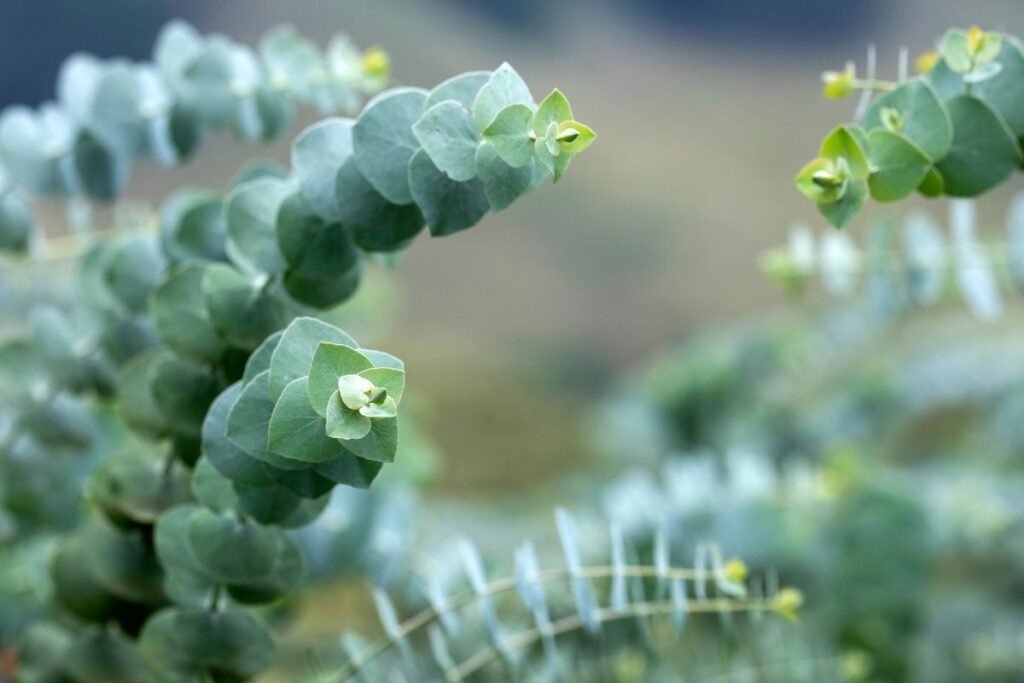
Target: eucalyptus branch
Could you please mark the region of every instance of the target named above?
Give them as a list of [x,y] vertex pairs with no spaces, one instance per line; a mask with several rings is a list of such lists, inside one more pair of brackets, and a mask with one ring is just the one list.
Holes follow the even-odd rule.
[[[898,201],[917,191],[926,196],[976,197],[1003,183],[1024,161],[1024,153],[1018,141],[1024,133],[1024,101],[1015,96],[1006,96],[1024,76],[1024,55],[1020,41],[1012,36],[985,32],[976,26],[968,31],[953,29],[942,38],[935,58],[918,60],[923,74],[895,85],[874,80],[874,49],[869,47],[867,79],[857,80],[851,64],[845,71],[824,73],[826,97],[843,97],[863,88],[853,123],[835,128],[821,144],[818,156],[801,169],[794,182],[835,228],[847,225],[859,211],[868,196],[882,202]],[[886,91],[882,97],[872,100],[874,90]],[[901,56],[901,76],[906,60]]]
[[[509,651],[522,650],[532,646],[546,637],[555,637],[585,628],[586,624],[579,615],[573,614],[554,621],[545,629],[536,628],[508,637],[504,644]],[[703,600],[688,603],[687,612],[693,614],[756,612],[770,611],[773,607],[771,602],[763,600],[757,601],[739,601],[730,599]],[[662,602],[646,602],[629,605],[625,610],[610,608],[602,608],[596,611],[593,617],[602,623],[640,617],[648,617],[672,614],[676,609],[673,605]],[[499,659],[500,654],[495,648],[489,648],[458,665],[455,670],[456,680],[460,680],[484,668]]]
[[[214,669],[233,679],[249,680],[269,665],[274,640],[268,626],[245,606],[271,603],[293,592],[303,580],[302,550],[284,530],[314,521],[335,485],[368,488],[398,452],[398,420],[405,383],[405,363],[387,352],[363,347],[347,333],[314,317],[354,296],[366,261],[403,250],[425,229],[437,237],[465,230],[552,178],[557,181],[595,138],[593,130],[575,119],[567,98],[557,89],[538,103],[511,65],[458,75],[430,89],[402,87],[379,93],[355,119],[330,117],[301,131],[291,146],[291,167],[247,167],[224,192],[181,190],[166,199],[156,230],[138,230],[140,221],[119,216],[114,231],[93,235],[85,252],[77,234],[47,243],[49,260],[77,258],[82,263],[74,317],[51,307],[33,312],[31,333],[0,348],[43,375],[17,385],[25,391],[42,382],[60,396],[108,395],[116,384],[116,416],[141,439],[101,462],[85,483],[99,519],[61,540],[54,572],[56,603],[84,623],[147,617],[138,638],[138,666],[156,667],[170,680],[192,680],[197,671]],[[328,110],[357,107],[322,70],[355,58],[361,93],[384,85],[390,65],[380,49],[354,56],[349,45],[335,40],[326,57],[288,28],[267,35],[256,54],[221,36],[201,37],[184,24],[171,24],[158,41],[153,65],[106,64],[81,56],[70,59],[62,79],[61,109],[8,111],[0,122],[0,151],[10,172],[36,194],[77,194],[112,200],[126,180],[129,160],[146,153],[173,162],[192,152],[203,129],[229,128],[245,139],[275,137],[291,118],[285,91]],[[43,149],[19,157],[6,152],[4,131],[69,117],[66,137],[28,136]],[[54,442],[57,427],[45,413],[34,421],[17,420],[20,443]],[[25,228],[26,209],[16,194],[0,196],[0,242],[6,227]],[[79,600],[83,580],[100,595]],[[132,608],[110,614],[108,604]]]
[[[401,623],[393,636],[387,636],[367,648],[356,658],[349,662],[339,675],[342,681],[348,680],[366,666],[396,645],[398,641],[413,634],[446,614],[474,604],[483,597],[491,597],[517,590],[521,584],[517,577],[507,577],[488,582],[481,592],[467,591],[447,598],[439,604],[427,607]],[[637,565],[620,567],[604,566],[586,566],[575,572],[565,568],[548,569],[525,577],[528,584],[540,586],[555,583],[566,582],[581,578],[588,579],[610,578],[616,576],[635,578],[661,578],[665,580],[705,581],[720,577],[714,572],[680,568],[661,569],[654,566]]]

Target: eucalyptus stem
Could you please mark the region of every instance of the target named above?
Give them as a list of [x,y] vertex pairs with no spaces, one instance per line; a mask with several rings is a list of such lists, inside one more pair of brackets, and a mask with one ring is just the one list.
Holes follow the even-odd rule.
[[[506,577],[487,584],[481,592],[467,591],[450,597],[439,605],[427,607],[400,624],[395,636],[382,639],[347,664],[340,674],[342,682],[348,680],[357,672],[395,645],[396,640],[406,637],[452,611],[460,609],[483,597],[490,597],[512,591],[519,587],[515,577]],[[675,568],[664,571],[654,566],[642,565],[615,567],[605,565],[584,567],[575,572],[565,568],[544,570],[529,577],[531,585],[543,585],[580,578],[589,579],[609,578],[619,575],[630,578],[662,578],[666,580],[705,581],[719,577],[714,571],[701,571],[683,568]]]
[[[553,622],[547,629],[537,628],[512,636],[504,641],[505,649],[514,651],[531,647],[543,638],[560,636],[583,628],[586,624],[579,614],[573,614]],[[624,610],[619,610],[608,607],[597,610],[593,615],[601,624],[629,618],[657,616],[671,614],[676,610],[675,604],[660,602],[635,603]],[[689,602],[686,611],[693,614],[712,613],[756,612],[771,610],[771,604],[764,600],[752,602],[723,599]],[[500,654],[494,647],[489,647],[456,667],[455,673],[458,678],[464,678],[482,669],[497,660]]]

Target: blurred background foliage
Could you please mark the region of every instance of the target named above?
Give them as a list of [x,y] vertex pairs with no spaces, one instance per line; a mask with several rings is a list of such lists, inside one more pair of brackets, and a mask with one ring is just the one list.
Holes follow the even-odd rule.
[[[528,536],[553,549],[549,510],[558,503],[580,510],[593,554],[603,553],[609,518],[624,526],[638,546],[649,549],[654,528],[663,523],[681,549],[711,538],[761,573],[773,571],[806,591],[809,605],[799,626],[756,629],[740,648],[714,628],[684,647],[663,645],[660,665],[634,652],[599,652],[579,667],[580,680],[667,680],[688,666],[695,680],[1016,681],[1024,679],[1024,509],[1020,500],[1024,354],[1018,305],[996,323],[980,323],[959,304],[895,316],[868,300],[826,301],[812,295],[797,311],[757,271],[758,254],[782,241],[791,221],[822,223],[791,185],[791,176],[849,105],[819,100],[818,74],[878,45],[882,75],[894,75],[898,47],[923,52],[950,25],[1012,30],[1024,20],[1024,6],[1010,0],[909,0],[902,2],[583,0],[513,2],[462,0],[348,2],[49,0],[43,4],[0,0],[0,105],[47,100],[63,56],[77,50],[142,58],[162,23],[176,16],[251,44],[269,25],[288,20],[317,42],[342,28],[362,43],[387,46],[400,83],[427,85],[454,71],[511,61],[539,93],[560,83],[602,137],[554,195],[550,186],[468,234],[419,245],[392,274],[380,271],[339,320],[358,336],[405,359],[422,435],[392,489],[409,501],[403,515],[375,524],[344,526],[373,506],[340,502],[308,536],[328,580],[290,606],[295,652],[330,643],[343,628],[371,633],[376,627],[367,578],[398,562],[401,574],[444,561],[453,535],[472,537],[501,573],[514,543]],[[155,205],[178,184],[221,186],[253,151],[219,136],[186,167],[169,172],[140,165],[126,193]],[[60,260],[46,269],[0,280],[5,330],[42,283],[58,298],[71,276]],[[33,544],[4,556],[0,571],[22,599],[47,590],[33,570],[46,560],[46,548]],[[980,203],[981,224],[1001,225],[1014,182]],[[53,235],[64,225],[64,205],[44,203],[40,215]],[[375,537],[344,538],[334,562],[325,541],[348,527]],[[887,211],[874,206],[847,229],[859,236]],[[69,511],[57,505],[37,512],[59,529]],[[284,160],[284,142],[261,149],[260,155]],[[109,447],[102,439],[83,446],[86,459]],[[913,200],[940,217],[946,206]],[[355,559],[352,546],[372,549]]]

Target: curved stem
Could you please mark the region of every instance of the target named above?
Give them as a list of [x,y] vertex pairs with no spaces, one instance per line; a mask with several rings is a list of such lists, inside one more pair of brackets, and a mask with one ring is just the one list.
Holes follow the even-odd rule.
[[[520,650],[532,646],[545,637],[556,637],[582,628],[586,625],[577,613],[551,623],[549,627],[544,629],[536,628],[513,636],[503,641],[506,651]],[[596,611],[594,617],[601,623],[645,616],[669,615],[677,610],[676,606],[670,603],[660,602],[645,602],[631,605],[625,610],[605,608]],[[772,607],[767,601],[751,602],[731,600],[709,600],[689,603],[685,610],[689,614],[758,611],[767,611]],[[493,646],[457,666],[454,672],[458,678],[463,678],[480,670],[497,660],[500,654]]]
[[[517,588],[517,580],[513,577],[508,577],[488,583],[480,594],[469,591],[450,597],[439,605],[425,608],[399,625],[395,637],[382,639],[347,664],[340,674],[340,680],[347,681],[357,672],[395,645],[397,640],[405,637],[438,619],[443,615],[471,604],[481,597],[488,597],[508,592]],[[646,566],[628,566],[617,568],[610,566],[598,566],[584,567],[574,573],[564,568],[544,570],[528,578],[532,585],[542,585],[579,578],[592,579],[613,577],[618,574],[630,578],[654,578],[661,577],[667,580],[707,581],[717,577],[713,571],[700,571],[689,569],[670,569],[666,572],[659,572],[658,567]]]

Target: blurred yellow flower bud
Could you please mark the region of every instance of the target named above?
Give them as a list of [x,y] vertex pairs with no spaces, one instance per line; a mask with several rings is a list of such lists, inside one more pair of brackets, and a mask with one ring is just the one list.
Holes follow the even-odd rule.
[[977,55],[984,47],[987,40],[987,36],[985,33],[979,26],[975,25],[970,28],[967,34],[967,42],[968,48],[972,54]]
[[855,68],[851,62],[842,72],[830,71],[822,73],[823,91],[824,97],[828,99],[841,99],[851,94],[854,90],[855,72]]
[[797,621],[797,612],[804,602],[804,596],[800,590],[789,587],[781,589],[774,597],[771,602],[771,609],[781,616],[791,621]]
[[915,65],[917,72],[921,74],[928,74],[935,68],[940,58],[939,54],[935,51],[927,51],[922,53],[916,58]]
[[373,47],[366,50],[362,58],[362,69],[364,74],[369,77],[376,78],[385,78],[390,74],[391,66],[391,62],[389,54],[381,48]]
[[738,558],[731,558],[724,564],[723,572],[726,579],[735,583],[740,583],[746,580],[749,574],[748,568],[742,560]]

